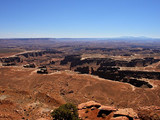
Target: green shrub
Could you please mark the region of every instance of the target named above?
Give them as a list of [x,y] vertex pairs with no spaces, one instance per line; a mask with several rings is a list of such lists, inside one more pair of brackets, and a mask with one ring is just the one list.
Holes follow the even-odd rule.
[[51,115],[53,118],[53,120],[79,120],[78,117],[78,111],[76,106],[70,103],[66,103],[68,104],[65,104],[54,110],[51,114]]

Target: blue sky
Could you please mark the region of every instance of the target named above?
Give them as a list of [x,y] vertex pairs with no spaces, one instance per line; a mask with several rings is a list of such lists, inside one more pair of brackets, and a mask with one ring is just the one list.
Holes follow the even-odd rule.
[[0,0],[0,38],[31,37],[66,37],[102,37],[100,38],[107,37],[131,36],[135,36],[160,37],[160,0]]

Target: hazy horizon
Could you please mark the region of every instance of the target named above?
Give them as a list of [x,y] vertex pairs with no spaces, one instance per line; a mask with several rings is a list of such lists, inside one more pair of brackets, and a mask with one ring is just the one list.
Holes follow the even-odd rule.
[[121,36],[117,37],[9,37],[11,38],[4,37],[0,37],[0,39],[124,39],[122,38],[129,39],[135,39],[133,38],[138,39],[160,39],[160,37],[153,37],[139,36]]

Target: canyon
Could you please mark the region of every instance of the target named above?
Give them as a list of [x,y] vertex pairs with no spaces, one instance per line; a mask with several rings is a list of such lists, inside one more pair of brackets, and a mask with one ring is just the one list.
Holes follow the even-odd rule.
[[[39,119],[43,118],[48,120],[52,119],[50,115],[51,111],[63,104],[69,102],[79,105],[82,103],[90,101],[94,101],[107,106],[113,106],[118,109],[133,109],[139,118],[142,119],[143,113],[147,118],[147,112],[159,115],[160,97],[160,49],[156,43],[151,45],[146,43],[124,43],[119,41],[114,43],[105,41],[59,41],[46,39],[45,44],[43,44],[43,40],[28,40],[0,40],[1,49],[8,49],[8,51],[14,51],[11,49],[21,49],[15,53],[10,52],[0,55],[0,119]],[[98,109],[94,109],[88,116],[94,119],[91,115],[98,111]],[[84,116],[83,119],[89,119]],[[88,111],[92,111],[90,107]],[[95,116],[95,120],[99,120]]]

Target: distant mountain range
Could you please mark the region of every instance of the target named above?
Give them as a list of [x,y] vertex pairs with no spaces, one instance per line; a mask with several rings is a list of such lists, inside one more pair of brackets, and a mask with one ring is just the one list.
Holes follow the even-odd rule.
[[128,36],[121,36],[123,37],[108,38],[1,38],[0,40],[47,40],[54,41],[56,40],[60,41],[58,40],[63,41],[108,41],[119,42],[117,41],[121,42],[123,41],[124,42],[160,42],[160,38],[153,38],[142,36],[138,37]]

